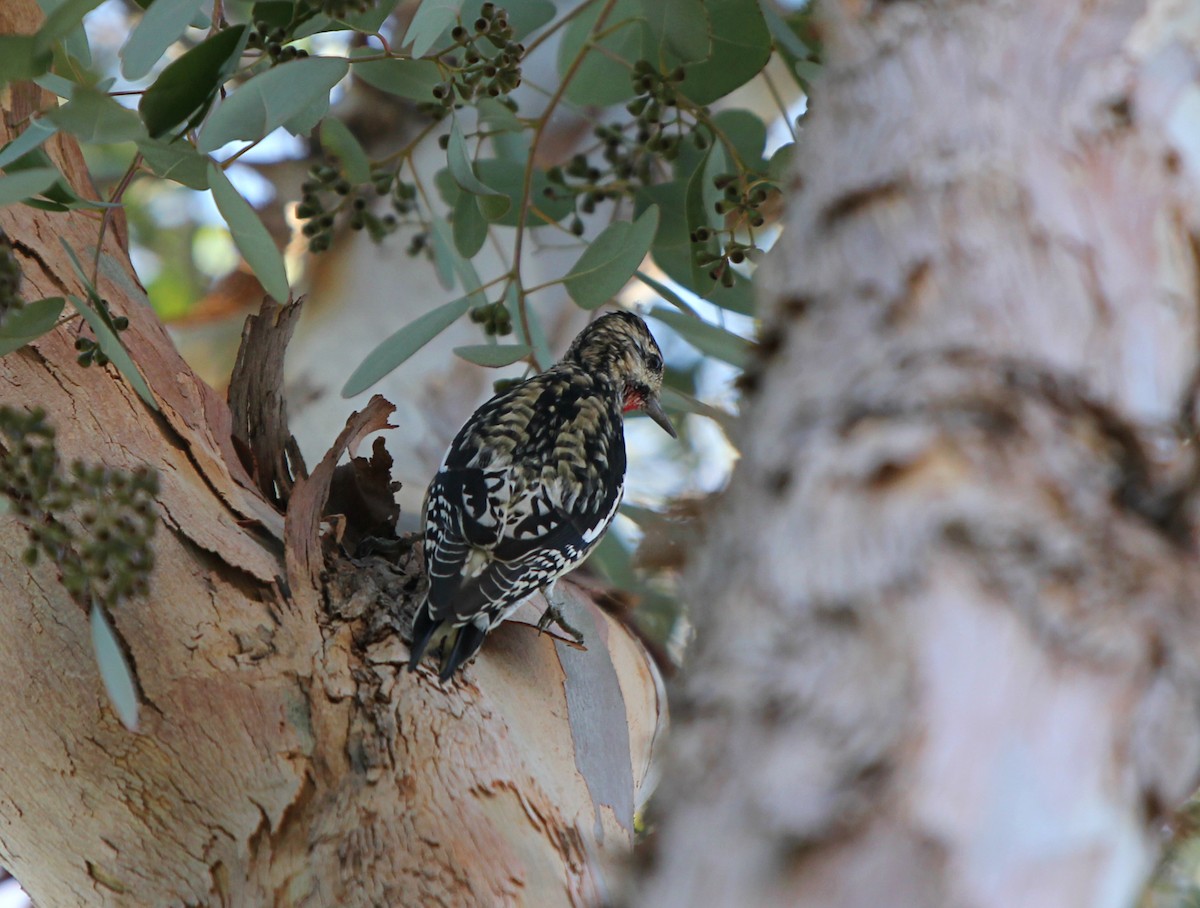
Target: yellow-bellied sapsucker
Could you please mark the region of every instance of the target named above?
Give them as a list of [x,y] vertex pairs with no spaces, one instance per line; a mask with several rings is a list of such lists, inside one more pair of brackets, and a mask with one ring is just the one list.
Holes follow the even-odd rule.
[[621,310],[599,318],[578,334],[560,363],[500,393],[479,408],[456,435],[427,491],[424,508],[425,556],[429,580],[428,596],[416,613],[409,668],[414,671],[434,637],[443,638],[440,678],[444,681],[477,652],[486,635],[537,590],[544,589],[551,604],[539,626],[561,619],[553,593],[554,581],[583,561],[612,522],[623,494],[626,463],[622,413],[641,408],[674,438],[676,434],[658,400],[664,371],[661,352],[641,317]]

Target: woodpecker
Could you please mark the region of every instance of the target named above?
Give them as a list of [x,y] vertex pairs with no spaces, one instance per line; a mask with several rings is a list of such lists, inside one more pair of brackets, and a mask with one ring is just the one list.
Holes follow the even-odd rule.
[[416,612],[409,669],[414,671],[434,638],[442,640],[441,681],[445,681],[477,652],[487,634],[536,591],[544,590],[550,605],[538,625],[541,629],[553,620],[569,630],[553,592],[556,580],[580,564],[605,534],[622,499],[626,464],[622,414],[640,409],[673,437],[677,435],[658,401],[664,372],[661,351],[643,320],[632,312],[616,311],[596,319],[577,336],[560,363],[494,396],[474,413],[455,437],[426,493],[424,506],[425,554],[429,583],[426,599]]

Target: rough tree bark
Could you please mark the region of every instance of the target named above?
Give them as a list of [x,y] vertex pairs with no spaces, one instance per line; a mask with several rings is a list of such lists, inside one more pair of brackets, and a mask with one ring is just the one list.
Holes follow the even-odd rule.
[[744,457],[690,583],[698,634],[675,714],[652,858],[627,903],[648,906],[1129,906],[1154,863],[1165,814],[1194,788],[1200,768],[1200,582],[1196,558],[1195,446],[1182,445],[1175,423],[1194,424],[1200,221],[1200,38],[1193,2],[889,2],[822,3],[827,73],[812,95],[786,233],[771,257],[761,353],[744,427]]
[[[26,530],[15,516],[0,517],[0,696],[5,704],[0,750],[0,864],[11,870],[40,906],[312,906],[584,904],[601,897],[608,865],[627,851],[660,705],[647,656],[622,625],[579,597],[589,648],[583,653],[517,624],[500,630],[462,681],[441,688],[431,674],[401,671],[408,652],[397,631],[420,583],[415,551],[395,565],[339,558],[328,534],[318,540],[317,521],[341,446],[293,489],[286,521],[260,494],[233,449],[230,410],[178,357],[132,273],[120,215],[105,236],[98,289],[131,324],[123,337],[154,392],[161,412],[151,413],[114,370],[78,366],[72,343],[82,329],[76,318],[0,362],[0,404],[43,407],[56,428],[59,457],[127,469],[146,464],[159,470],[161,489],[151,596],[113,610],[144,696],[137,734],[117,722],[100,684],[85,613],[63,591],[54,564],[22,564]],[[83,293],[59,239],[90,261],[99,221],[87,213],[56,214],[15,205],[0,210],[0,222],[22,263],[26,298]],[[17,84],[0,96],[0,143],[10,140],[50,98],[30,84]],[[80,195],[94,197],[77,146],[57,136],[46,147]],[[31,33],[42,16],[32,0],[0,3],[0,33]],[[389,407],[370,406],[356,428],[381,424]]]

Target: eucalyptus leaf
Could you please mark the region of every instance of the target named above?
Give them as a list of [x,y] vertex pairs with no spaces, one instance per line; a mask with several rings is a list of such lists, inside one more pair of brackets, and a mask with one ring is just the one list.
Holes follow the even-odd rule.
[[712,51],[706,60],[688,65],[680,90],[694,103],[704,105],[713,103],[747,82],[761,71],[769,60],[772,50],[771,36],[758,4],[739,0],[703,0],[711,23]]
[[23,201],[46,191],[60,179],[60,173],[55,167],[29,169],[18,172],[10,172],[0,178],[0,207]]
[[514,112],[507,106],[496,99],[484,96],[477,101],[476,106],[482,130],[489,133],[504,132],[522,132],[525,128]]
[[313,97],[307,106],[281,124],[286,131],[297,136],[310,134],[328,115],[330,110],[330,98],[328,92]]
[[316,100],[327,99],[330,91],[348,73],[349,61],[340,58],[308,57],[277,66],[256,75],[232,92],[208,119],[198,137],[197,146],[200,151],[210,152],[234,140],[259,140],[292,118],[305,112]]
[[0,150],[0,169],[5,168],[24,155],[39,147],[50,137],[58,131],[58,127],[44,118],[40,117],[32,120],[23,132]]
[[[461,257],[457,250],[451,229],[440,229],[439,221],[435,219],[431,224],[430,237],[430,246],[438,282],[443,289],[449,290],[454,287],[457,273],[456,260]],[[460,193],[459,198],[468,194]]]
[[138,80],[147,75],[168,49],[184,33],[206,0],[155,0],[146,10],[137,26],[133,29],[120,53],[122,75],[129,80]]
[[617,221],[609,225],[588,247],[564,279],[567,292],[576,303],[585,308],[596,308],[616,295],[635,273],[650,249],[659,223],[659,209],[652,205],[633,222]]
[[564,78],[579,55],[586,54],[565,92],[566,98],[579,105],[609,106],[632,98],[635,93],[630,74],[633,63],[642,58],[647,32],[640,0],[618,0],[597,32],[608,32],[593,46],[589,47],[603,4],[593,4],[571,20],[564,31],[558,53],[558,69],[560,78]]
[[404,362],[435,337],[464,315],[472,305],[472,297],[466,296],[442,305],[424,314],[397,331],[372,350],[349,378],[342,390],[342,397],[349,398],[367,390]]
[[[504,226],[516,226],[523,197],[526,156],[520,161],[499,158],[477,160],[474,165],[474,170],[485,184],[508,198],[511,205],[503,214],[492,222]],[[551,186],[543,170],[535,168],[532,175],[529,202],[530,209],[526,227],[537,227],[560,221],[574,212],[574,199],[563,195],[552,198],[545,196],[545,190]],[[462,192],[447,168],[435,175],[435,185],[444,200],[453,208]]]
[[693,396],[680,391],[674,388],[664,385],[660,393],[660,401],[665,409],[670,412],[694,413],[714,420],[728,433],[732,433],[734,426],[735,418],[734,414],[701,401]]
[[155,174],[165,179],[169,179],[193,189],[203,191],[209,188],[207,170],[210,159],[205,155],[198,153],[190,143],[180,140],[170,142],[158,139],[145,138],[136,143],[146,163]]
[[641,0],[642,12],[653,40],[652,46],[657,50],[652,59],[656,61],[665,61],[670,51],[680,62],[687,63],[701,61],[709,56],[711,48],[711,24],[703,0]]
[[88,303],[71,294],[68,298],[88,323],[96,337],[96,341],[101,350],[130,384],[146,405],[156,412],[159,408],[144,378],[116,334],[109,325],[107,320]]
[[479,209],[477,197],[464,192],[459,197],[453,209],[452,220],[453,235],[455,248],[466,259],[472,258],[480,251],[486,240],[488,232],[488,222]]
[[245,46],[249,33],[247,26],[239,25],[221,30],[194,47],[167,66],[143,95],[139,105],[139,112],[151,137],[159,137],[180,124],[197,119],[205,113],[220,87],[232,72]]
[[353,61],[353,74],[373,87],[385,92],[416,101],[433,101],[433,87],[444,81],[435,62],[428,60],[394,59]]
[[781,57],[786,61],[799,86],[807,92],[812,78],[820,72],[820,65],[817,59],[817,48],[811,47],[801,36],[802,31],[811,31],[811,12],[806,10],[793,11],[784,19],[771,3],[762,3],[760,6],[776,49]]
[[363,184],[370,180],[370,163],[362,146],[354,135],[342,121],[332,116],[326,118],[321,125],[320,136],[322,148],[333,154],[341,163],[343,171],[349,181],[355,184]]
[[97,603],[92,603],[90,621],[93,648],[101,678],[110,703],[122,724],[131,732],[136,732],[138,727],[139,703],[132,670],[126,659],[117,637],[104,612]]
[[743,369],[748,361],[750,344],[746,339],[704,320],[662,307],[656,307],[650,311],[649,316],[669,326],[689,343],[702,353],[716,358]]
[[674,306],[682,312],[693,317],[699,317],[697,312],[677,293],[670,287],[639,270],[635,276],[643,283],[655,292],[667,302]]
[[454,347],[453,352],[459,357],[474,364],[491,368],[497,368],[507,366],[527,358],[532,352],[532,347],[522,344],[483,344]]
[[[718,176],[729,173],[732,169],[724,148],[720,143],[711,147],[702,163],[693,173],[688,185],[687,216],[690,230],[705,226],[716,228],[723,227],[724,216],[716,211],[716,203],[724,199],[724,190],[717,188],[715,181]],[[715,248],[715,241],[710,245]]]
[[449,266],[458,277],[472,304],[478,304],[484,302],[481,288],[481,281],[475,268],[469,260],[458,254],[454,245],[451,227],[444,219],[436,216],[431,219],[430,223],[435,249],[445,256]]
[[0,35],[0,86],[16,81],[32,79],[46,73],[53,64],[53,55],[48,47],[43,47],[34,35]]
[[767,173],[771,180],[781,184],[785,183],[791,175],[795,159],[796,143],[794,142],[782,146],[773,153],[767,169]]
[[65,300],[62,296],[33,301],[14,311],[9,312],[0,323],[0,356],[9,353],[40,337],[55,327],[65,305]]
[[553,20],[556,13],[555,4],[549,0],[505,0],[503,5],[507,12],[509,22],[513,30],[515,40],[520,41],[532,32]]
[[713,118],[714,123],[732,144],[744,169],[752,171],[761,171],[764,167],[763,153],[767,137],[767,127],[763,120],[751,111],[739,107],[720,111]]
[[411,44],[412,57],[422,57],[432,48],[443,32],[457,21],[462,0],[422,0],[405,34],[402,45]]
[[710,276],[707,269],[697,266],[694,253],[699,247],[690,240],[692,229],[689,225],[685,214],[687,185],[678,179],[639,190],[638,205],[639,210],[656,203],[663,212],[651,251],[654,262],[675,282],[705,300],[730,311],[746,314],[753,312],[753,293],[751,282],[737,272],[733,272],[734,287],[726,288]]
[[104,144],[134,141],[145,135],[143,124],[136,113],[122,106],[109,95],[84,86],[78,86],[67,103],[56,108],[46,115],[46,119],[61,129],[72,134],[82,142]]
[[[77,30],[82,31],[83,16],[100,4],[101,0],[40,0],[39,5],[47,15],[35,36],[36,47],[40,50],[47,50],[57,41],[66,39]],[[90,63],[90,52],[87,60],[77,47],[72,55],[86,65]]]
[[472,166],[467,152],[464,138],[458,120],[453,119],[447,147],[447,159],[451,174],[461,189],[478,197],[481,212],[490,220],[495,220],[507,213],[511,205],[510,199],[484,183],[478,178]]
[[283,258],[273,239],[253,208],[238,192],[221,169],[210,161],[207,171],[208,180],[216,205],[227,223],[234,241],[244,258],[267,292],[279,302],[286,303],[291,295]]

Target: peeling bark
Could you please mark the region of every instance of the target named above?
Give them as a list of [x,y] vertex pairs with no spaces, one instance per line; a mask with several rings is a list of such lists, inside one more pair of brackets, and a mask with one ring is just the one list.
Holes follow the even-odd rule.
[[744,425],[744,459],[689,580],[698,636],[679,700],[652,856],[626,904],[652,906],[1125,906],[1132,904],[1160,849],[1163,818],[1194,788],[1200,769],[1200,633],[1194,454],[1175,427],[1193,412],[1198,330],[1200,37],[1191,4],[1114,2],[1081,5],[1041,2],[823,4],[827,73],[814,92],[797,160],[798,185],[783,238],[767,264],[766,324]]
[[[53,564],[24,565],[25,530],[15,516],[0,517],[0,665],[5,718],[0,750],[0,860],[42,906],[577,905],[600,898],[610,866],[631,847],[633,809],[662,709],[652,666],[636,640],[582,596],[578,607],[593,626],[584,653],[518,622],[502,628],[463,678],[442,686],[428,672],[406,673],[405,616],[421,589],[419,547],[397,562],[348,559],[319,522],[337,459],[364,425],[379,426],[391,405],[372,405],[338,443],[337,452],[292,490],[287,521],[264,497],[235,452],[230,409],[180,359],[131,270],[118,211],[100,257],[98,290],[131,325],[122,336],[157,399],[161,413],[151,413],[113,368],[82,368],[71,345],[82,328],[75,319],[0,361],[0,400],[11,406],[41,406],[56,428],[61,459],[158,469],[161,489],[150,597],[112,609],[113,623],[129,649],[145,700],[138,734],[127,733],[111,711],[95,666],[86,614],[64,592]],[[82,292],[59,238],[89,262],[98,222],[84,213],[51,214],[18,205],[0,209],[0,227],[15,239],[27,298]],[[14,85],[0,101],[0,143],[10,140],[48,99],[33,85]],[[94,197],[78,148],[59,134],[45,146],[79,194]],[[33,0],[0,3],[0,33],[31,32],[41,17]]]

